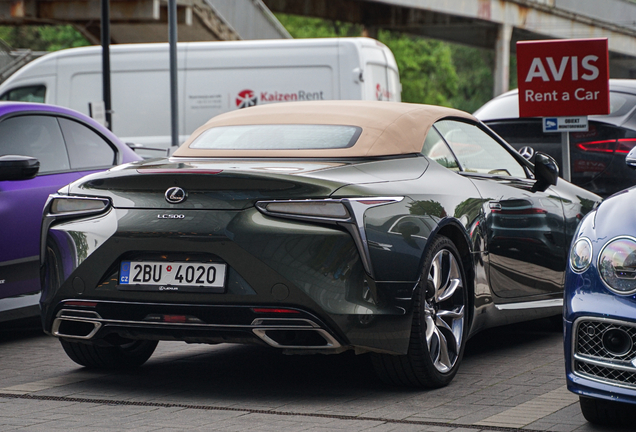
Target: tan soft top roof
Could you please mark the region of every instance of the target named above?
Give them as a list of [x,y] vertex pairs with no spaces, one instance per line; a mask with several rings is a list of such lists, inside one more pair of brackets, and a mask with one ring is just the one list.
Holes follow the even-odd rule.
[[[280,103],[251,107],[218,115],[196,130],[185,143],[174,152],[174,157],[360,157],[393,155],[419,153],[430,126],[438,120],[447,117],[459,117],[478,121],[471,115],[462,111],[438,106],[392,102],[366,101],[312,101]],[[363,131],[353,147],[333,149],[257,150],[194,149],[188,147],[200,134],[209,129],[220,126],[241,125],[258,125],[261,124],[315,124],[359,126]]]

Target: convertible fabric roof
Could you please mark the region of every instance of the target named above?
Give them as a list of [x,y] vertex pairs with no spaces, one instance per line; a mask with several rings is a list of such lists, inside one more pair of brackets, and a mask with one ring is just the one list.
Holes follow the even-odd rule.
[[[325,158],[383,156],[420,153],[427,133],[433,123],[445,117],[465,118],[477,121],[473,116],[465,112],[440,106],[391,102],[369,101],[311,101],[307,102],[293,102],[256,106],[229,112],[216,116],[195,131],[186,142],[174,152],[173,157],[238,157],[242,158],[257,157],[320,157]],[[358,126],[363,130],[353,147],[333,149],[256,150],[193,149],[188,147],[200,134],[209,129],[220,126],[241,125],[261,125],[264,124],[300,124],[341,125]]]

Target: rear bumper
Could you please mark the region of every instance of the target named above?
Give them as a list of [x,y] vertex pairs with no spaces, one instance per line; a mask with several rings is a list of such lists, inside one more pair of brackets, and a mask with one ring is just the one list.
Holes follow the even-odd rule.
[[207,343],[240,342],[250,343],[263,342],[275,348],[335,351],[342,348],[342,344],[317,317],[297,309],[280,309],[272,308],[264,312],[255,312],[254,308],[243,306],[219,306],[181,305],[71,300],[62,303],[52,323],[51,332],[53,336],[80,341],[92,341],[107,340],[114,335],[130,339],[181,340],[193,343]]
[[[43,291],[41,301],[44,330],[55,336],[93,343],[120,337],[131,339],[179,340],[190,342],[215,343],[223,342],[262,343],[290,350],[296,349],[330,351],[354,348],[364,351],[406,353],[410,334],[412,312],[410,303],[416,281],[376,282],[365,273],[354,240],[346,230],[296,221],[272,219],[252,208],[241,211],[178,211],[185,216],[178,220],[157,219],[157,211],[113,209],[96,217],[59,222],[50,227],[46,240]],[[181,262],[214,262],[227,264],[227,279],[223,292],[183,292],[124,288],[119,285],[119,266],[122,260]],[[288,308],[297,311],[290,316],[253,313],[254,308]],[[168,322],[177,316],[186,322]]]

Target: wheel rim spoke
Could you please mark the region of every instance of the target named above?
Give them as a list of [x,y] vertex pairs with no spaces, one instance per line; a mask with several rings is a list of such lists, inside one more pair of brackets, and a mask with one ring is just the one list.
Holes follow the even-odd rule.
[[463,306],[457,310],[449,311],[438,311],[436,323],[438,327],[445,328],[450,336],[452,335],[453,342],[452,346],[454,347],[456,353],[459,353],[461,346],[463,333],[464,319],[464,308]]
[[[434,336],[431,340],[431,343],[429,349],[433,358],[433,363],[438,370],[442,372],[447,372],[452,366],[454,362],[451,361],[448,345],[445,335],[436,326],[434,329]],[[433,346],[435,342],[436,346]]]
[[440,275],[440,281],[443,280],[443,283],[435,286],[436,290],[436,300],[438,303],[446,300],[452,297],[456,291],[461,285],[461,279],[459,278],[458,265],[453,255],[449,251],[444,251],[438,255],[447,262],[446,266],[440,265],[439,270],[445,272],[444,276]]
[[452,252],[446,249],[442,249],[435,256],[432,261],[428,276],[428,284],[431,289],[427,292],[429,297],[424,300],[424,311],[425,333],[426,342],[433,365],[440,373],[445,373],[451,370],[456,363],[462,346],[465,317],[463,283],[459,264]]

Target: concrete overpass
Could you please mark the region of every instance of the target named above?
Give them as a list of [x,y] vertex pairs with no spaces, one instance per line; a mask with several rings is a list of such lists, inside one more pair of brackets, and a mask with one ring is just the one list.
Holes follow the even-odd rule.
[[[260,0],[177,0],[178,30],[179,41],[197,41],[278,38],[286,38],[291,37]],[[0,25],[57,24],[71,24],[76,28],[93,44],[100,44],[101,0],[0,0]],[[167,12],[168,0],[110,0],[111,43],[168,42]]]
[[379,28],[403,32],[481,48],[495,50],[495,96],[508,90],[510,54],[515,52],[516,40],[607,37],[609,41],[610,57],[610,72],[612,77],[636,78],[636,2],[627,0],[338,0],[262,0],[273,11],[362,24],[372,37]]
[[[177,0],[178,28],[178,37],[180,41],[194,41],[291,38],[289,33],[260,0]],[[101,0],[0,0],[0,25],[15,25],[71,24],[93,44],[97,45],[101,43]],[[167,0],[110,0],[111,43],[168,42]],[[0,41],[0,83],[20,67],[44,53],[27,50],[13,50]]]

